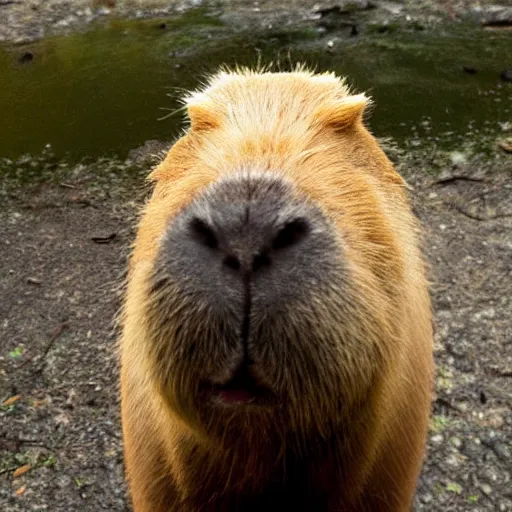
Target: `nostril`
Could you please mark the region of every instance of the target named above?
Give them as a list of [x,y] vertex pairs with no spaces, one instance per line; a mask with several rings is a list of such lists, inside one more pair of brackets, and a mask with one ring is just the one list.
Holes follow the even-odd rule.
[[224,258],[223,263],[230,268],[237,271],[239,270],[241,265],[239,260],[234,256],[230,255],[229,255]]
[[193,234],[200,243],[212,249],[216,249],[218,246],[218,241],[216,236],[213,230],[202,220],[196,217],[190,222],[190,227]]
[[252,272],[256,272],[261,268],[265,266],[269,266],[271,262],[269,257],[267,253],[260,253],[253,258],[252,267]]
[[293,245],[299,242],[307,233],[309,229],[308,223],[303,219],[296,219],[285,224],[274,239],[272,243],[272,249],[282,249]]

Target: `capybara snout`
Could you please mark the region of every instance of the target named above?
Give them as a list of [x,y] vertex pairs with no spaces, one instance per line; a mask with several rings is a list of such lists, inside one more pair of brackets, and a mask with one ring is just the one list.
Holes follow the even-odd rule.
[[[183,385],[173,393],[176,402],[189,401],[192,415],[205,408],[206,397],[199,394],[209,387],[226,403],[232,401],[290,407],[290,397],[305,397],[297,388],[304,344],[315,331],[314,319],[319,306],[339,316],[344,294],[350,294],[343,284],[346,277],[341,249],[334,227],[326,218],[318,206],[278,173],[243,171],[214,182],[201,192],[169,222],[159,249],[149,291],[148,312],[156,357],[167,364],[158,363],[160,382],[174,381],[182,371],[187,377],[179,380]],[[321,378],[329,378],[329,372],[318,372],[317,388],[328,388]],[[333,301],[324,290],[339,289],[340,301]],[[303,331],[302,337],[290,338],[286,330]],[[332,338],[331,346],[335,348],[337,332],[323,334]],[[273,323],[284,325],[273,332],[267,328]],[[328,342],[320,348],[327,355],[330,349]]]
[[208,307],[226,315],[231,311],[243,311],[248,294],[258,308],[278,308],[287,301],[297,301],[314,287],[329,279],[341,256],[334,231],[317,206],[300,195],[283,177],[248,172],[237,174],[212,184],[170,222],[158,259],[158,280],[171,279],[184,293],[196,295]]

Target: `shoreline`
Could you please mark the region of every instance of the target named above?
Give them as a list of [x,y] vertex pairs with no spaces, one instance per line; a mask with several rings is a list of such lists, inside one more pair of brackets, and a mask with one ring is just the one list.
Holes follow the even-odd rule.
[[469,23],[475,26],[486,26],[490,29],[503,30],[512,28],[512,0],[503,0],[493,5],[467,0],[456,0],[448,2],[442,0],[420,1],[412,5],[404,0],[391,2],[378,0],[325,1],[312,4],[306,0],[287,0],[280,2],[278,9],[271,0],[262,0],[249,3],[241,0],[173,0],[169,1],[151,0],[145,2],[134,0],[122,3],[111,0],[34,0],[28,2],[18,0],[0,0],[0,44],[26,44],[52,35],[63,35],[86,30],[91,24],[116,20],[154,19],[192,15],[196,13],[218,19],[236,32],[250,29],[262,31],[273,26],[289,27],[300,26],[313,26],[321,30],[328,30],[335,17],[340,24],[355,24],[363,28],[371,26],[383,31],[390,27],[396,28],[428,30],[443,25]]

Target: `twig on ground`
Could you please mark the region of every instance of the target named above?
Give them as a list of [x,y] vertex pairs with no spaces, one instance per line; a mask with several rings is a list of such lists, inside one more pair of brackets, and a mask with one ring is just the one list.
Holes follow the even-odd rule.
[[483,178],[471,177],[460,175],[453,175],[455,176],[451,176],[433,181],[430,186],[440,185],[444,185],[458,181],[479,182],[485,182],[487,181]]
[[480,221],[489,221],[497,219],[502,218],[512,217],[512,214],[505,213],[492,215],[488,216],[484,216],[474,213],[468,211],[461,206],[455,203],[449,202],[444,203],[454,208],[458,212],[467,217],[473,220]]
[[74,185],[69,183],[64,182],[60,182],[59,185],[59,186],[63,188],[75,189],[78,188]]
[[[52,332],[50,336],[50,339],[43,352],[39,357],[40,360],[44,360],[55,342],[59,338],[63,331],[69,328],[69,324],[67,322],[63,322],[56,327]],[[21,367],[25,366],[30,363],[33,362],[34,358],[29,358],[20,365]],[[41,371],[40,367],[37,371]]]
[[454,404],[453,404],[448,400],[444,398],[440,397],[438,397],[435,401],[435,403],[439,405],[444,406],[459,413],[463,413],[464,412],[461,408]]

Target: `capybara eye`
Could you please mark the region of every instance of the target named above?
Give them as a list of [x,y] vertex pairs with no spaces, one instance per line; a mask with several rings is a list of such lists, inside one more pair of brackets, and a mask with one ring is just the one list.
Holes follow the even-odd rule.
[[209,248],[214,249],[218,248],[218,241],[216,236],[212,229],[202,220],[196,217],[190,222],[190,227],[199,242],[203,245]]
[[230,268],[237,271],[239,270],[241,265],[239,260],[234,256],[230,255],[229,255],[224,258],[223,263]]
[[286,248],[295,244],[301,240],[306,235],[309,228],[307,222],[302,219],[296,219],[286,224],[277,234],[272,243],[272,249],[281,249]]

